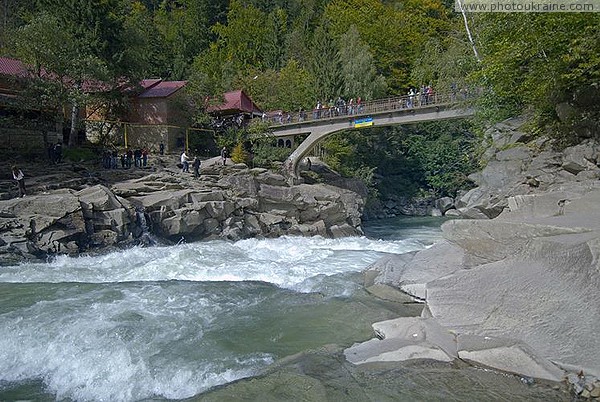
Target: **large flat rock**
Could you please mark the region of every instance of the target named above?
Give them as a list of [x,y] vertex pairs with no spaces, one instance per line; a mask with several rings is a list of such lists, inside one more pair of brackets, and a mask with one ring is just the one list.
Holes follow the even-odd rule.
[[600,321],[600,275],[596,265],[597,238],[589,239],[590,234],[577,236],[562,236],[558,238],[543,238],[532,240],[528,249],[513,257],[472,269],[458,272],[427,284],[427,304],[432,315],[443,325],[462,333],[521,339],[545,357],[557,363],[578,367],[596,375],[600,375]]
[[[456,347],[461,358],[499,369],[539,378],[559,380],[563,369],[577,372],[581,370],[588,375],[600,377],[600,245],[600,192],[594,183],[587,186],[567,184],[549,193],[515,196],[508,199],[508,208],[498,218],[489,220],[455,220],[446,222],[442,227],[445,242],[407,257],[386,258],[382,264],[374,264],[380,274],[371,281],[391,284],[425,299],[426,305],[422,315],[436,321],[443,328],[456,334],[459,339],[469,339]],[[388,350],[381,353],[387,359],[394,354]],[[503,339],[502,343],[492,343],[489,339]],[[406,344],[402,344],[402,356],[406,355]],[[415,343],[431,349],[431,344]],[[370,350],[378,343],[371,341]]]
[[443,328],[435,320],[416,317],[404,317],[373,324],[374,330],[378,337],[362,343],[354,345],[344,351],[347,360],[354,364],[359,364],[382,361],[403,361],[419,359],[429,359],[447,362],[454,360],[457,356],[455,336]]
[[521,342],[507,339],[474,336],[470,335],[462,335],[458,337],[458,354],[461,359],[496,368],[505,371],[542,379],[559,382],[563,379],[564,375],[563,371],[546,359],[540,356],[526,344]]

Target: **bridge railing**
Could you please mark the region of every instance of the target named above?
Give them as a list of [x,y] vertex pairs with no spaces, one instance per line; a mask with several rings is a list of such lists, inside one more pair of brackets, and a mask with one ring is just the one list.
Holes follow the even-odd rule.
[[465,89],[454,91],[437,93],[439,92],[399,96],[358,103],[341,103],[333,106],[329,105],[310,111],[301,111],[293,113],[282,111],[270,116],[263,115],[263,120],[272,124],[272,126],[284,126],[290,124],[322,120],[340,119],[350,116],[364,116],[373,114],[399,110],[419,109],[430,107],[437,105],[445,105],[458,104],[472,98],[476,93]]

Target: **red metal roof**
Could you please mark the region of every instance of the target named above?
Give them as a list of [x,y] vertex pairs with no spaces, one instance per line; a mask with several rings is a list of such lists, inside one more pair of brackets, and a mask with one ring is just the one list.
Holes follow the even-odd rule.
[[186,85],[188,81],[163,81],[159,79],[149,79],[145,80],[142,80],[141,84],[143,91],[137,96],[140,98],[161,98],[168,97]]
[[162,79],[143,79],[140,83],[141,87],[144,89],[148,89],[154,86],[162,81]]
[[[5,57],[0,57],[0,75],[22,78],[30,78],[34,76],[30,67],[19,60]],[[89,92],[107,90],[109,85],[100,81],[94,80],[87,80],[83,82],[83,89]],[[53,80],[61,80],[61,78],[54,73],[50,73],[42,67],[40,70],[40,75],[41,77]],[[63,76],[62,81],[65,84],[73,84],[73,80]]]
[[206,108],[208,112],[215,112],[223,114],[227,114],[227,112],[233,112],[238,113],[240,112],[261,114],[262,112],[254,103],[249,96],[245,94],[242,90],[237,90],[235,91],[231,91],[224,94],[223,93],[224,103],[220,105],[210,105]]
[[0,57],[0,75],[12,76],[21,77],[25,77],[29,76],[29,72],[25,66],[22,62],[18,60],[5,57]]

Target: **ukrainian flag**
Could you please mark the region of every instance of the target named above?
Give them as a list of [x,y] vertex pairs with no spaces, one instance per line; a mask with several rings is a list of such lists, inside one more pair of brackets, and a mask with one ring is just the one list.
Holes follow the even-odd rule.
[[371,126],[375,123],[373,123],[373,118],[369,117],[367,118],[359,119],[355,120],[353,124],[354,128],[358,128]]

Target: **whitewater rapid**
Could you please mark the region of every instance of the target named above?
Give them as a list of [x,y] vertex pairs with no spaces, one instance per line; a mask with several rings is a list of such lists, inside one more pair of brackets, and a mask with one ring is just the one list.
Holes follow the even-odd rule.
[[134,401],[146,399],[182,399],[196,395],[212,387],[256,374],[279,358],[327,343],[349,343],[369,330],[370,321],[362,316],[382,314],[377,319],[386,319],[390,312],[376,313],[352,299],[361,288],[359,273],[386,253],[400,254],[425,248],[438,233],[429,229],[423,236],[394,240],[380,240],[363,237],[337,239],[284,237],[275,239],[252,239],[234,242],[214,241],[163,247],[134,248],[101,256],[59,257],[47,263],[29,263],[0,268],[0,400],[10,399],[11,392],[33,392],[48,398],[82,401]]

